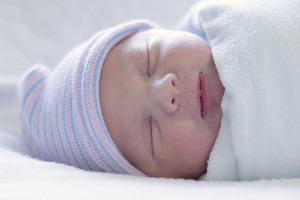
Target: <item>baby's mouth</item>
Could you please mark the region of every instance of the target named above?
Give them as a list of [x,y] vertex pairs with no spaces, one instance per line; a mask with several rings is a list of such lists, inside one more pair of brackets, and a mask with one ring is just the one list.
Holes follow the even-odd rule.
[[200,103],[200,107],[201,117],[204,118],[206,117],[209,111],[210,106],[209,105],[209,101],[208,88],[207,81],[205,75],[201,72],[200,71],[199,78],[200,82],[199,80],[200,98],[199,96]]

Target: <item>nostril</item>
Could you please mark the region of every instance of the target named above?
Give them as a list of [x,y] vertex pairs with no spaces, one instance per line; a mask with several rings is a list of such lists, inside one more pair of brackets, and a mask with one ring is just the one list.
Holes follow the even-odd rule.
[[175,103],[175,99],[173,98],[171,102],[173,105]]
[[175,80],[172,80],[172,86],[175,86]]

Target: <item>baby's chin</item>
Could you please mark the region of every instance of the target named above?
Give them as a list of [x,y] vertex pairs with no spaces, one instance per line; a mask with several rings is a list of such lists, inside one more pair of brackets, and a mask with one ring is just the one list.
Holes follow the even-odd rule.
[[207,161],[203,163],[198,167],[194,170],[191,169],[189,172],[181,174],[177,177],[174,178],[192,179],[196,180],[200,178],[202,175],[206,173],[207,167]]
[[209,131],[211,139],[209,140],[213,143],[211,145],[213,146],[218,135],[221,127],[221,123],[223,115],[223,112],[221,106],[221,100],[219,103],[214,105],[214,109],[213,112],[209,113],[209,115],[204,119],[203,120],[204,122],[207,126],[210,132]]
[[202,158],[200,162],[194,160],[193,164],[182,163],[181,166],[177,167],[176,169],[173,167],[168,167],[164,169],[158,169],[149,173],[150,174],[144,173],[151,177],[169,178],[186,179],[192,179],[196,180],[200,178],[202,175],[206,173],[207,169],[207,162],[209,155],[207,155],[207,157],[203,160]]

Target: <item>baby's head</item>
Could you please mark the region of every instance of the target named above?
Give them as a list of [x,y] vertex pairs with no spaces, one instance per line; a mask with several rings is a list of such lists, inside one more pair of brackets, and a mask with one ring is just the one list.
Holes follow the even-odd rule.
[[[120,25],[116,28],[105,30],[74,50],[61,62],[59,66],[50,76],[48,70],[37,67],[28,72],[22,85],[23,91],[22,113],[25,136],[30,137],[29,142],[35,155],[46,160],[52,160],[90,170],[160,177],[170,177],[197,178],[206,170],[208,157],[217,136],[219,130],[222,113],[220,105],[224,89],[221,83],[211,54],[209,45],[199,37],[189,33],[176,31],[169,31],[155,28],[148,22],[135,21]],[[37,76],[36,81],[30,79]]]
[[149,176],[178,177],[197,177],[205,171],[209,154],[217,136],[222,115],[220,104],[223,92],[223,88],[219,79],[212,57],[209,45],[199,37],[189,33],[156,29],[147,29],[126,38],[112,48],[105,59],[102,69],[100,83],[100,99],[103,117],[111,137],[126,159],[137,168]]

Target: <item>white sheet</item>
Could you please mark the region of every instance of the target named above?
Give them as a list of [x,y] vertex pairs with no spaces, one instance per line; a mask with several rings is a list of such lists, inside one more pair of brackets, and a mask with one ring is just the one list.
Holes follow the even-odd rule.
[[73,167],[55,163],[41,161],[31,157],[28,153],[20,137],[9,133],[0,131],[0,199],[58,199],[152,199],[196,199],[200,198],[209,199],[260,199],[299,199],[300,195],[300,179],[281,180],[249,182],[214,182],[186,180],[181,180],[157,178],[147,178],[85,171]]

